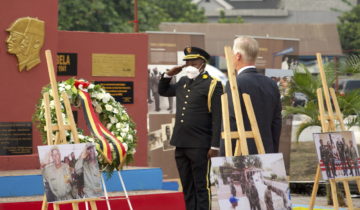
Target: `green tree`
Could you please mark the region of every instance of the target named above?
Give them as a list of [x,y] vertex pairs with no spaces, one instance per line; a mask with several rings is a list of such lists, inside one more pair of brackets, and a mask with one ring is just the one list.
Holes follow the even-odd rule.
[[[74,30],[85,31],[114,32],[132,32],[134,16],[133,9],[134,9],[133,0],[59,0],[59,21],[58,25],[60,30],[65,30],[76,31]],[[140,31],[152,30],[156,30],[161,22],[205,22],[204,10],[198,9],[197,5],[191,3],[191,0],[173,0],[169,1],[147,0],[138,0],[138,18]]]
[[[315,76],[311,74],[305,66],[302,66],[295,71],[286,97],[289,98],[296,92],[300,92],[306,95],[308,99],[308,103],[303,107],[299,106],[297,107],[293,107],[288,104],[285,107],[284,115],[297,114],[302,114],[308,116],[308,119],[300,124],[298,130],[295,132],[297,141],[302,131],[311,126],[321,126],[320,122],[318,118],[319,112],[316,90],[321,87],[322,88],[320,75]],[[338,102],[344,118],[344,119],[352,115],[351,120],[347,121],[347,126],[349,127],[357,125],[360,126],[360,99],[358,96],[360,92],[358,89],[343,96],[337,95]],[[356,56],[349,56],[343,61],[339,62],[337,66],[339,75],[344,75],[360,73],[360,57]],[[328,87],[334,86],[335,78],[335,66],[334,62],[330,62],[323,65],[326,75]]]
[[220,12],[220,18],[218,19],[218,23],[244,23],[244,21],[242,17],[240,16],[239,16],[235,18],[230,18],[226,17],[225,12],[226,11],[222,10]]
[[360,5],[356,5],[349,11],[345,12],[340,16],[339,17],[339,22],[337,26],[343,51],[348,53],[351,54],[359,54],[360,52]]

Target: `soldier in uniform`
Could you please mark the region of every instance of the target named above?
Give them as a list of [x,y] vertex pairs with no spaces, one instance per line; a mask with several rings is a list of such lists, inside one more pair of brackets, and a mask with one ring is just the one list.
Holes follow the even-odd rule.
[[154,68],[153,70],[153,74],[151,76],[150,80],[151,84],[151,88],[153,95],[155,103],[155,111],[160,111],[160,99],[158,91],[158,88],[160,76],[157,68]]
[[77,175],[83,174],[84,180],[84,186],[83,190],[85,198],[86,197],[98,197],[102,196],[102,193],[101,178],[99,170],[98,163],[96,159],[96,155],[94,145],[90,144],[92,143],[87,143],[84,150],[81,154],[75,165],[75,170]]
[[346,144],[344,139],[343,138],[344,142],[345,147],[344,145],[345,155],[345,157],[348,168],[350,171],[351,176],[354,176],[353,170],[352,168],[351,161],[350,146],[349,148],[348,144]]
[[[65,200],[69,200],[73,199],[71,192],[72,189],[71,184],[71,173],[69,165],[61,162],[61,154],[57,146],[51,147],[49,159],[48,158],[47,163],[43,164],[44,167],[42,173],[43,177],[45,180],[46,186],[49,186],[51,193],[48,194],[52,196],[47,195],[47,200],[48,202]],[[50,162],[50,155],[53,161],[54,162]],[[53,200],[49,198],[55,199]]]
[[344,143],[345,141],[343,137],[341,142],[339,139],[336,143],[336,146],[338,150],[339,156],[341,163],[341,164],[343,170],[344,176],[348,176],[346,160],[345,155],[345,150]]
[[323,140],[321,139],[318,141],[320,142],[320,146],[319,148],[321,160],[322,160],[326,170],[326,174],[328,178],[331,178],[332,177],[330,169],[329,160],[329,150],[328,150],[326,145],[323,144]]
[[[176,117],[175,124],[170,144],[176,147],[175,152],[175,158],[183,189],[187,210],[191,210],[210,209],[211,200],[209,184],[210,158],[216,156],[218,152],[221,128],[221,103],[220,99],[223,89],[220,81],[211,77],[204,69],[210,56],[207,52],[200,48],[194,47],[188,47],[184,49],[186,65],[175,67],[163,74],[160,80],[159,87],[159,92],[161,96],[171,97],[176,96]],[[186,76],[180,78],[176,84],[170,84],[171,78],[183,70],[186,72]]]
[[358,157],[355,147],[353,145],[352,140],[349,141],[350,147],[350,156],[353,163],[355,172],[355,176],[360,176],[359,168],[358,163]]
[[271,188],[272,188],[269,184],[266,189],[264,194],[264,198],[266,206],[266,210],[274,210],[272,198],[272,192]]
[[248,198],[250,203],[250,209],[253,210],[261,210],[260,205],[259,195],[255,185],[254,181],[251,179],[250,183],[249,188]]
[[328,154],[328,158],[333,178],[335,178],[337,176],[336,172],[336,168],[335,164],[336,156],[334,152],[333,151],[333,144],[329,141],[328,140],[327,146]]

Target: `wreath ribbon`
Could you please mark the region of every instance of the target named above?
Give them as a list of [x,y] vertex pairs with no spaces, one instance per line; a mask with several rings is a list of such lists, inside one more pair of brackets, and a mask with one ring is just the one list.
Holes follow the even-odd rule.
[[[111,133],[100,121],[98,117],[95,113],[89,93],[86,92],[78,88],[79,96],[81,100],[82,108],[83,106],[85,120],[88,127],[92,134],[97,137],[100,141],[99,143],[100,151],[104,157],[107,162],[111,164],[113,160],[112,155],[110,144],[112,144],[116,154],[120,161],[119,167],[125,159],[126,153],[125,147],[123,145],[120,140]],[[74,84],[77,88],[80,84],[84,86],[85,82],[78,82]]]

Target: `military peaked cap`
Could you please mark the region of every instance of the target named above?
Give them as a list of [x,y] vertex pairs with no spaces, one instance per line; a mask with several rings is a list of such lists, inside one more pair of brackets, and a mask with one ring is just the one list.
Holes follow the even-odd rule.
[[186,61],[187,60],[200,59],[204,59],[202,60],[208,61],[210,59],[210,55],[204,50],[200,48],[196,47],[186,47],[184,50],[185,57],[182,59]]

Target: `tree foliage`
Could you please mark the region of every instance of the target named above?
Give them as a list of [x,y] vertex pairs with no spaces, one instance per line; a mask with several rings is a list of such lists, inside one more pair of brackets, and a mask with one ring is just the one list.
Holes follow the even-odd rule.
[[[60,30],[81,31],[115,32],[133,32],[134,8],[134,0],[59,0],[59,21],[58,25]],[[197,5],[191,3],[191,0],[173,0],[169,1],[147,0],[138,0],[138,18],[140,31],[152,30],[156,30],[161,22],[205,22],[204,10],[198,9]]]
[[360,54],[360,5],[355,5],[351,10],[347,12],[343,12],[343,14],[339,17],[339,21],[338,25],[337,25],[340,37],[341,44],[344,51],[350,54]]
[[[300,92],[306,95],[308,99],[308,101],[304,107],[300,106],[296,107],[289,106],[285,106],[285,115],[296,114],[300,114],[308,116],[308,119],[301,124],[296,132],[296,138],[298,139],[302,131],[311,126],[321,126],[319,118],[318,120],[319,113],[318,102],[316,93],[317,89],[322,87],[320,75],[315,76],[311,74],[305,66],[302,66],[294,72],[294,75],[290,84],[289,90],[287,93],[287,97],[291,97],[296,92]],[[355,90],[343,96],[337,95],[339,106],[344,118],[349,117],[346,125],[350,128],[353,126],[360,126],[360,105],[359,90]],[[360,57],[353,55],[347,57],[345,60],[341,61],[337,64],[338,74],[343,75],[355,74],[360,73]],[[325,70],[328,87],[333,87],[335,80],[335,62],[324,63],[324,70]]]
[[220,16],[218,20],[218,23],[244,23],[244,19],[240,16],[239,16],[235,18],[227,18],[225,14],[225,11],[223,10],[220,11]]

